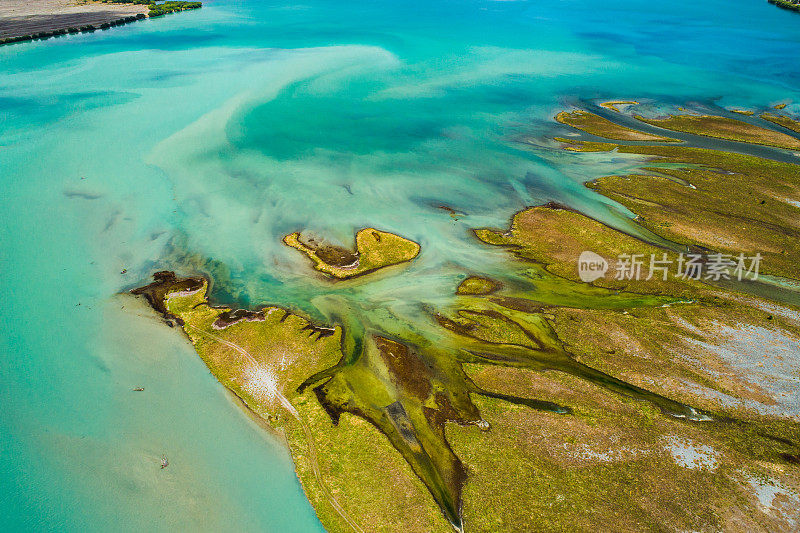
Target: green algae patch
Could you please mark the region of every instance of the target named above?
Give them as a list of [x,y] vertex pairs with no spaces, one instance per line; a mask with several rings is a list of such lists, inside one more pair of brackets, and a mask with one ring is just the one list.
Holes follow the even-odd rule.
[[559,122],[583,131],[590,134],[609,139],[629,141],[679,142],[678,140],[662,136],[654,135],[642,132],[623,126],[617,124],[595,114],[585,111],[577,110],[572,112],[561,112],[554,118]]
[[283,240],[285,244],[304,253],[313,261],[315,269],[337,279],[349,279],[375,271],[385,267],[413,260],[420,253],[420,247],[417,243],[394,234],[377,230],[373,228],[366,228],[357,232],[355,239],[355,251],[332,245],[302,240],[300,233],[288,234]]
[[764,128],[741,121],[725,117],[705,115],[685,115],[671,115],[667,118],[661,119],[649,119],[638,115],[634,117],[645,123],[669,130],[697,135],[748,143],[764,145],[790,149],[800,149],[800,140],[785,134]]
[[502,288],[502,284],[499,281],[484,277],[478,276],[470,276],[463,281],[458,287],[455,294],[462,295],[484,295],[493,293]]
[[758,116],[763,119],[779,125],[797,133],[800,133],[800,121],[791,118],[786,116],[769,113],[764,113]]

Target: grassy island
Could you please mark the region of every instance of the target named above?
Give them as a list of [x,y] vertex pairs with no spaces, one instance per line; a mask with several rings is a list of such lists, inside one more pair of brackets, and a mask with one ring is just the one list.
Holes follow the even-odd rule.
[[639,103],[638,101],[630,100],[611,100],[613,101],[608,101],[600,103],[600,106],[605,108],[616,112],[620,112],[619,107],[625,105],[625,106],[630,105],[638,105]]
[[[675,115],[662,119],[650,119],[636,115],[637,119],[648,124],[669,130],[748,143],[764,145],[790,149],[800,149],[800,140],[791,136],[731,118],[705,115],[685,115]],[[606,138],[616,138],[610,136]]]
[[[559,122],[581,130],[592,135],[606,138],[629,141],[679,142],[676,139],[645,133],[623,126],[617,124],[592,113],[585,111],[578,110],[571,112],[561,112],[554,118]],[[614,111],[619,111],[615,107]]]
[[479,276],[470,276],[461,283],[458,287],[456,293],[460,295],[483,295],[490,294],[497,291],[502,288],[502,283],[496,280]]
[[800,133],[800,121],[791,118],[783,115],[778,115],[770,113],[764,113],[759,116],[763,119],[774,123],[784,127],[796,133]]
[[417,243],[394,234],[377,230],[373,228],[366,228],[357,232],[355,239],[355,251],[332,245],[317,242],[311,239],[304,241],[299,233],[290,234],[283,238],[285,244],[304,253],[313,261],[315,269],[337,279],[345,279],[357,277],[389,266],[413,260],[419,253],[420,247]]

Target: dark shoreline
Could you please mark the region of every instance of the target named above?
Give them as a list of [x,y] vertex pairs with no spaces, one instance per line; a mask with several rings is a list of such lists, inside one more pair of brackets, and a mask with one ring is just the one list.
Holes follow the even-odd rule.
[[98,24],[90,24],[77,27],[61,28],[50,31],[44,31],[32,34],[16,36],[0,39],[0,45],[31,41],[34,40],[44,40],[65,35],[72,35],[80,33],[90,33],[99,30],[105,30],[115,26],[119,26],[148,18],[146,14],[141,13],[134,16],[127,16],[111,21]]
[[91,33],[98,30],[106,30],[113,27],[127,24],[151,18],[161,17],[165,15],[193,9],[199,9],[203,5],[199,2],[189,2],[190,5],[183,5],[172,11],[163,12],[159,11],[154,12],[151,7],[151,14],[137,13],[139,14],[125,16],[105,22],[65,27],[60,23],[56,29],[21,35],[17,35],[0,39],[0,46],[4,45],[37,40],[45,40],[51,38],[67,35],[73,35],[83,33]]
[[794,11],[800,13],[800,4],[791,2],[786,0],[768,0],[768,2],[779,7],[790,11]]

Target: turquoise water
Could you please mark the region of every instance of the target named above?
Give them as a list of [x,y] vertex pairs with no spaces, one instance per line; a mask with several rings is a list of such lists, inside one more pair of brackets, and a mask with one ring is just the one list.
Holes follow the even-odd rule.
[[[585,179],[634,169],[641,161],[621,154],[570,154],[548,147],[552,115],[574,102],[623,98],[648,99],[673,105],[758,107],[800,99],[800,18],[759,0],[691,2],[487,2],[330,2],[314,0],[300,4],[210,0],[201,10],[94,33],[0,48],[0,186],[2,205],[0,243],[0,406],[0,514],[8,530],[198,530],[307,531],[321,528],[294,475],[289,456],[278,439],[254,424],[228,397],[180,335],[160,324],[142,304],[117,293],[142,282],[155,268],[189,268],[187,261],[216,276],[218,297],[246,304],[279,303],[322,317],[331,293],[411,322],[422,320],[418,303],[444,303],[465,273],[503,271],[505,254],[474,243],[469,227],[506,225],[511,214],[527,205],[556,199],[623,227],[627,214],[580,186]],[[358,281],[335,287],[311,276],[304,258],[279,243],[284,234],[304,228],[348,245],[355,229],[369,225],[420,241],[424,251],[412,266],[371,283]],[[439,206],[443,204],[466,214],[456,222]],[[169,457],[170,467],[159,470],[161,454]],[[539,146],[519,143],[521,138],[542,140]]]

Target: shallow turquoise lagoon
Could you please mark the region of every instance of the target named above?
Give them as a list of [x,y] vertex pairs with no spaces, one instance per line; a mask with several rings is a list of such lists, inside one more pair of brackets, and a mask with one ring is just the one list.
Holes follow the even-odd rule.
[[[470,227],[505,226],[515,210],[552,199],[569,204],[611,224],[625,226],[628,214],[581,187],[585,179],[635,169],[641,161],[621,154],[568,154],[548,145],[554,113],[571,104],[622,98],[714,109],[718,106],[754,107],[800,101],[800,18],[759,0],[647,1],[481,1],[337,2],[312,0],[302,3],[208,1],[203,9],[104,31],[0,48],[0,295],[0,529],[82,531],[182,530],[311,531],[321,528],[294,475],[291,460],[279,440],[256,425],[235,405],[178,333],[160,324],[141,303],[120,294],[160,268],[199,269],[215,276],[217,298],[242,304],[279,303],[322,319],[331,295],[406,322],[424,322],[420,304],[445,305],[459,280],[471,272],[490,273],[509,268],[504,254],[474,242]],[[373,281],[330,285],[313,277],[303,257],[279,243],[285,233],[305,229],[347,245],[356,229],[370,225],[420,241],[424,250],[414,265]],[[466,215],[454,221],[442,204]],[[161,454],[168,456],[170,467],[159,469]]]

